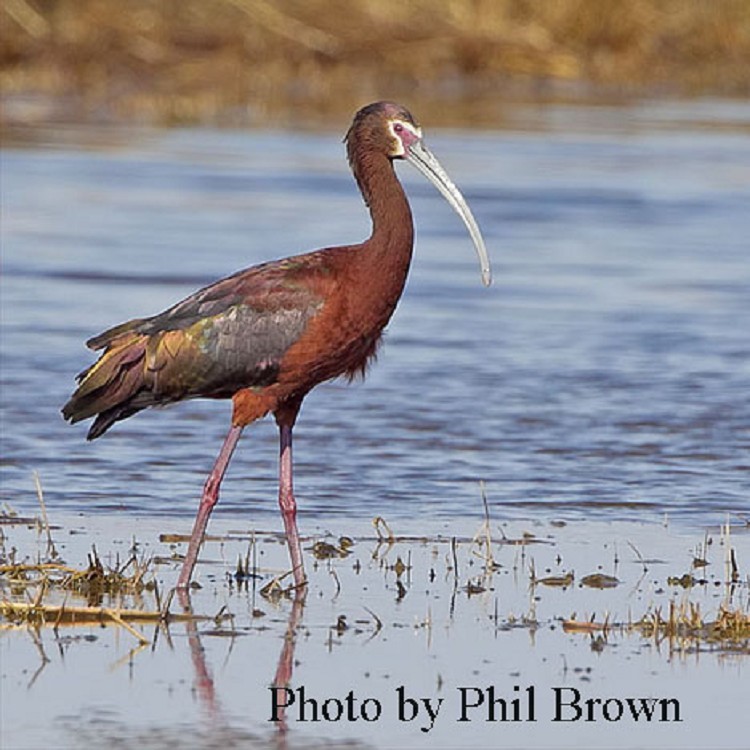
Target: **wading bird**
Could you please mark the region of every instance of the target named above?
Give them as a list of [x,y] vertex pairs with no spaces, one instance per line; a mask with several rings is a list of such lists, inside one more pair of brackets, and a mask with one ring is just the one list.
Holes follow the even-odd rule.
[[304,586],[305,580],[292,479],[292,430],[303,399],[315,385],[339,376],[363,375],[402,293],[411,260],[413,245],[413,222],[410,208],[392,162],[398,158],[409,161],[437,187],[465,223],[479,255],[483,282],[488,285],[491,279],[489,260],[480,231],[462,195],[423,142],[421,129],[408,111],[392,102],[378,102],[362,108],[357,114],[345,138],[349,164],[372,217],[372,236],[362,244],[328,248],[252,267],[207,286],[157,316],[127,321],[87,341],[91,350],[105,349],[99,360],[78,376],[78,388],[62,410],[63,416],[72,423],[96,416],[87,438],[96,439],[117,422],[146,408],[198,397],[233,399],[232,425],[204,488],[177,586],[183,589],[189,584],[211,512],[217,501],[221,482],[244,427],[272,411],[280,431],[279,501],[296,586]]

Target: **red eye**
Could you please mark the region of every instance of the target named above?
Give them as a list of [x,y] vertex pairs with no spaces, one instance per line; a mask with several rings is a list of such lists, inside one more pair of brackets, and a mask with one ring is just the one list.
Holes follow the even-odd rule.
[[394,131],[395,133],[399,133],[403,132],[403,127],[404,126],[397,122],[394,126]]

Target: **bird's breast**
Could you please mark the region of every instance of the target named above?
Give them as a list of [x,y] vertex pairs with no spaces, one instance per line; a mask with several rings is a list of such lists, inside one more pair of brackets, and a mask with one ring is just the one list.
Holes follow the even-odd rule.
[[304,383],[304,390],[308,390],[321,382],[344,375],[351,378],[364,374],[368,363],[375,354],[384,329],[394,311],[398,296],[374,295],[371,289],[352,284],[346,286],[346,293],[330,297],[315,316],[311,319],[302,335],[289,350],[281,364],[279,377],[281,381]]

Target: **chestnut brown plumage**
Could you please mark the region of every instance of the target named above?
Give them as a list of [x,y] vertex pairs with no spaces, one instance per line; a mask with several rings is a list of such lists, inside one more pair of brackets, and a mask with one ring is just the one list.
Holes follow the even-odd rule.
[[408,110],[389,102],[377,102],[358,111],[346,137],[347,154],[355,178],[372,216],[373,235],[362,244],[329,248],[255,266],[207,286],[159,315],[125,322],[87,341],[89,348],[105,350],[97,362],[78,376],[78,388],[63,409],[63,416],[72,422],[95,417],[87,439],[97,438],[117,422],[145,408],[196,397],[233,398],[232,425],[205,486],[177,587],[188,586],[211,511],[218,500],[220,483],[244,426],[272,412],[280,429],[280,465],[279,498],[296,586],[305,584],[292,481],[292,430],[303,398],[315,385],[338,376],[363,374],[402,293],[412,256],[413,224],[409,205],[393,168],[393,159],[406,158],[433,182],[466,222],[480,259],[484,284],[490,284],[489,262],[480,232],[463,198],[422,141],[421,130]]

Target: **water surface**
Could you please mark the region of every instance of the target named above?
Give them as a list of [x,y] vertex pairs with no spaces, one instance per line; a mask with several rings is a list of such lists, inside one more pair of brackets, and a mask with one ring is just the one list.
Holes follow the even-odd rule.
[[[314,565],[305,540],[311,590],[298,622],[290,599],[273,605],[232,583],[231,574],[252,530],[280,528],[276,507],[276,429],[270,419],[248,428],[228,474],[211,530],[233,540],[207,543],[200,558],[195,606],[201,614],[232,613],[231,625],[143,629],[152,645],[143,649],[121,628],[7,630],[0,633],[4,744],[9,747],[329,747],[646,747],[745,747],[746,651],[700,643],[654,643],[621,629],[602,638],[562,632],[561,617],[625,624],[650,612],[697,604],[708,619],[723,605],[746,610],[750,476],[750,255],[750,108],[745,103],[702,103],[519,111],[515,128],[501,132],[428,132],[429,141],[472,205],[494,260],[496,285],[485,290],[464,228],[436,192],[405,165],[398,165],[416,214],[417,246],[410,282],[365,384],[326,383],[307,397],[296,432],[296,480],[302,534],[313,539],[348,534],[358,538],[352,558]],[[32,472],[40,476],[59,551],[68,565],[84,566],[92,542],[109,565],[126,559],[132,546],[159,560],[152,573],[165,593],[175,584],[179,546],[160,541],[161,532],[187,532],[202,485],[229,423],[228,403],[196,401],[132,417],[92,444],[85,441],[85,425],[66,426],[58,412],[91,357],[84,340],[123,320],[159,312],[202,285],[256,262],[365,237],[370,225],[343,158],[340,134],[205,131],[82,131],[70,128],[6,149],[2,156],[2,501],[27,516],[39,514]],[[288,734],[269,722],[268,685],[288,655],[289,632],[297,635],[291,686],[320,699],[354,693],[382,701],[385,714],[379,723],[309,723],[290,718]],[[678,697],[685,722],[659,725],[551,724],[547,699],[554,686],[575,687],[594,697]],[[540,714],[537,723],[458,722],[457,690],[492,686],[511,698],[514,687],[537,686]],[[479,481],[486,482],[498,570],[471,593],[483,566],[466,538],[457,547],[458,573],[446,539],[475,534],[482,514]],[[446,698],[446,709],[432,733],[394,717],[398,686],[414,697]],[[3,555],[32,562],[45,556],[45,538],[15,525],[5,529]],[[368,536],[373,515],[387,517],[395,531],[427,538],[383,552]],[[264,582],[286,565],[285,548],[264,533],[259,544]],[[686,591],[667,580],[689,573],[694,556],[707,556],[706,582]],[[532,568],[539,575],[577,574],[575,586],[543,590],[528,587]],[[620,587],[604,591],[581,588],[580,577],[597,571],[618,576]],[[528,549],[496,543],[529,531],[544,542]],[[735,550],[742,579],[726,584],[729,546]],[[731,543],[717,533],[725,519],[734,525]],[[394,565],[399,556],[412,566],[400,581]],[[4,598],[29,595],[0,582]]]
[[[666,513],[690,521],[748,509],[750,428],[750,254],[750,146],[747,105],[709,102],[693,106],[533,110],[519,114],[519,129],[497,133],[428,131],[429,143],[461,186],[482,227],[495,265],[495,285],[484,290],[464,227],[436,192],[406,165],[397,166],[413,202],[418,241],[410,282],[365,385],[325,384],[307,397],[297,429],[297,482],[302,511],[306,516],[429,514],[436,517],[479,511],[477,483],[484,479],[495,513],[627,518]],[[89,337],[121,321],[158,312],[202,285],[254,263],[310,249],[361,240],[369,231],[368,218],[346,167],[338,134],[206,131],[116,132],[102,145],[102,134],[73,131],[54,134],[33,147],[7,148],[3,155],[2,409],[3,419],[2,483],[4,499],[23,509],[36,504],[30,472],[38,470],[51,508],[192,514],[200,488],[228,426],[227,402],[193,402],[131,418],[91,445],[84,442],[85,427],[64,425],[58,412],[74,386],[73,376],[93,360],[82,344]],[[276,432],[270,419],[247,430],[224,487],[221,512],[274,513]]]

